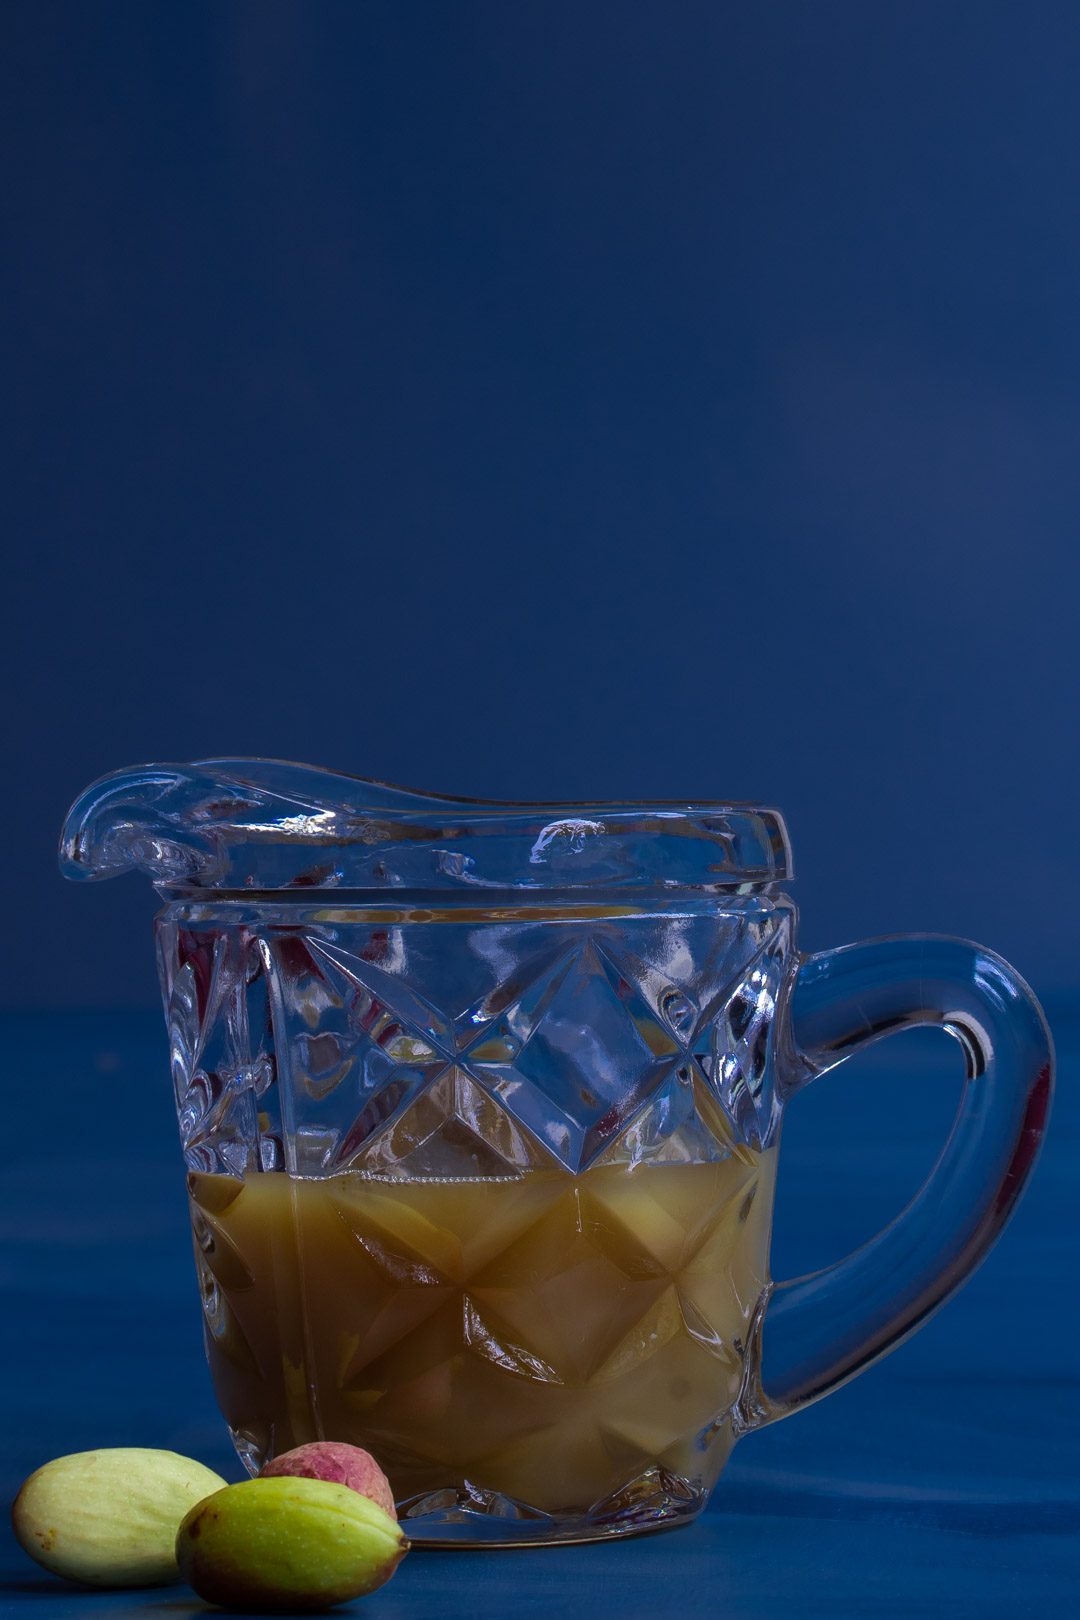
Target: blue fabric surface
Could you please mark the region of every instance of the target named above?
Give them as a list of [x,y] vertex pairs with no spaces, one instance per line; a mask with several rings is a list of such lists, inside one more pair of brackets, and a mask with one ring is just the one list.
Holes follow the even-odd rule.
[[[1050,1009],[1059,1051],[1059,1087],[1047,1145],[1026,1200],[989,1261],[957,1299],[887,1361],[815,1408],[742,1441],[706,1514],[692,1527],[621,1543],[523,1552],[415,1553],[367,1609],[387,1620],[576,1612],[625,1620],[668,1613],[753,1620],[776,1616],[1044,1616],[1073,1612],[1080,1562],[1080,1408],[1076,1360],[1078,1239],[1075,1214],[1080,1008]],[[162,1445],[195,1455],[231,1477],[241,1477],[212,1398],[203,1353],[161,1029],[148,1016],[86,1014],[8,1016],[2,1026],[7,1057],[5,1171],[0,1186],[3,1286],[0,1481],[8,1499],[30,1469],[61,1453],[101,1445]],[[961,1069],[952,1044],[925,1033],[897,1038],[820,1081],[793,1105],[782,1152],[773,1271],[781,1276],[824,1263],[869,1234],[901,1206],[930,1165],[954,1102]],[[55,1581],[23,1557],[5,1527],[0,1563],[4,1607],[46,1620],[112,1615],[177,1616],[205,1612],[186,1589],[89,1594]]]

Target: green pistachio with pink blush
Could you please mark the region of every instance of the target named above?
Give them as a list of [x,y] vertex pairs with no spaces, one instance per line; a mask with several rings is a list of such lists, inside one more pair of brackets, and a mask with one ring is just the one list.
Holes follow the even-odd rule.
[[366,1496],[342,1484],[289,1475],[255,1479],[220,1490],[192,1509],[183,1520],[176,1538],[176,1554],[182,1576],[206,1602],[230,1609],[265,1612],[313,1612],[369,1594],[391,1578],[409,1547],[396,1520]]

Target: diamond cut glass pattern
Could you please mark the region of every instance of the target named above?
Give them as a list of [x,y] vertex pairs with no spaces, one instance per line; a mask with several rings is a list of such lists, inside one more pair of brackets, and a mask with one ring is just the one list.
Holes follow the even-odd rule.
[[787,908],[750,899],[626,915],[602,907],[515,918],[446,909],[437,921],[292,904],[284,927],[271,915],[234,919],[208,908],[160,920],[159,944],[208,1348],[217,1394],[248,1464],[322,1433],[368,1445],[387,1466],[413,1535],[441,1537],[454,1525],[506,1523],[542,1536],[661,1522],[696,1512],[734,1441],[765,1289],[773,1158],[768,1045],[789,949]]
[[656,1087],[678,1054],[678,1046],[635,993],[632,982],[623,977],[595,943],[590,940],[528,989],[463,1055],[463,1060],[518,1119],[538,1136],[562,1163],[572,1168],[586,1163],[609,1141]]
[[[493,952],[482,928],[456,929],[450,951],[480,965],[463,977],[479,994],[470,1005],[440,1009],[407,978],[415,954],[407,927],[393,950],[387,949],[388,930],[365,930],[357,948],[347,952],[327,928],[256,939],[161,925],[161,946],[181,1131],[190,1167],[242,1173],[257,1160],[267,1169],[287,1161],[294,1174],[404,1162],[407,1139],[428,1140],[432,1104],[442,1106],[445,1071],[454,1067],[463,1146],[486,1093],[482,1140],[516,1165],[553,1160],[580,1169],[595,1159],[666,1153],[684,1159],[727,1149],[732,1132],[762,1145],[771,1139],[775,1111],[770,1042],[787,952],[786,917],[775,912],[768,920],[771,942],[760,946],[765,919],[758,915],[710,918],[712,935],[724,935],[727,982],[721,983],[716,945],[694,956],[701,918],[677,918],[642,930],[638,952],[612,942],[613,929],[552,927],[510,966],[507,985],[490,982]],[[460,1161],[463,1172],[477,1173],[475,1141]],[[287,1100],[276,1084],[280,1064],[288,1066]]]
[[[618,1164],[573,1175],[558,1168],[503,1178],[384,1180],[349,1174],[308,1181],[257,1175],[228,1197],[219,1175],[192,1176],[191,1188],[199,1263],[214,1279],[207,1301],[208,1341],[218,1389],[235,1429],[278,1451],[313,1433],[348,1433],[385,1460],[404,1499],[422,1502],[460,1468],[457,1485],[517,1502],[538,1514],[581,1514],[659,1467],[691,1498],[730,1448],[752,1324],[763,1287],[767,1218],[749,1225],[758,1192],[767,1211],[772,1161],[732,1156],[725,1163],[640,1165],[634,1177]],[[256,1364],[284,1369],[279,1383],[251,1377]]]

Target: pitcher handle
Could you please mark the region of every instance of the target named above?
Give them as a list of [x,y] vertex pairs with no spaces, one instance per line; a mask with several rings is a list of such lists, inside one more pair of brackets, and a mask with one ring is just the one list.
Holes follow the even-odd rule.
[[886,1229],[856,1252],[820,1271],[774,1286],[765,1317],[761,1381],[748,1418],[753,1426],[772,1421],[838,1388],[909,1335],[962,1284],[982,1260],[1010,1215],[1037,1158],[1052,1090],[1053,1048],[1047,1022],[1029,987],[1004,960],[979,945],[948,937],[911,935],[874,940],[806,956],[801,962],[792,997],[793,1067],[788,1093],[884,1036],[912,1026],[939,1025],[959,1041],[966,1056],[966,1078],[956,1118],[934,1169],[912,1202]]

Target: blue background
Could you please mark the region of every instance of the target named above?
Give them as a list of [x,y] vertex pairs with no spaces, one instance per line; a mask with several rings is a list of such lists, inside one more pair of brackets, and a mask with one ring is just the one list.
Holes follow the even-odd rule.
[[[55,843],[65,806],[92,777],[124,763],[215,754],[281,755],[455,793],[514,798],[743,797],[781,804],[793,830],[807,947],[906,928],[960,932],[1001,949],[1045,997],[1059,1041],[1062,1086],[1048,1148],[1020,1215],[966,1293],[886,1364],[805,1415],[746,1441],[701,1523],[670,1538],[540,1555],[412,1557],[377,1606],[385,1616],[595,1612],[637,1616],[1045,1615],[1066,1612],[1080,1575],[1075,1290],[1078,1018],[1075,925],[1080,465],[1080,9],[1040,0],[730,5],[725,0],[309,3],[18,0],[0,14],[7,567],[0,644],[8,726],[6,921],[0,951],[7,1172],[0,1186],[0,1489],[54,1453],[100,1444],[174,1444],[235,1474],[202,1360],[149,937],[152,896],[136,881],[78,890],[56,876]],[[774,1261],[778,1276],[821,1265],[883,1225],[928,1170],[956,1099],[959,1053],[919,1033],[857,1060],[797,1101],[786,1132]],[[0,1577],[35,1617],[190,1613],[185,1593],[75,1599],[6,1547]]]
[[515,798],[739,797],[779,803],[792,825],[807,945],[918,927],[967,934],[1000,949],[1048,996],[1075,983],[1077,614],[1080,489],[1080,12],[1072,3],[730,4],[725,0],[311,4],[20,0],[0,17],[4,163],[8,570],[2,651],[13,787],[0,992],[10,1004],[150,1005],[156,1000],[145,888],[133,882],[86,895],[56,878],[53,846],[66,805],[93,776],[126,763],[214,754],[275,754],[456,793]]

